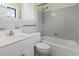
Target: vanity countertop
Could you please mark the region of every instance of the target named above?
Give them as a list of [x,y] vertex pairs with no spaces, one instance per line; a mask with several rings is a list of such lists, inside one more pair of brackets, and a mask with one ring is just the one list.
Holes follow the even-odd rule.
[[39,33],[28,34],[24,33],[18,33],[12,36],[4,36],[0,37],[0,47],[4,47],[4,46],[17,42],[22,40],[31,38],[32,37],[38,35],[36,34],[41,34]]

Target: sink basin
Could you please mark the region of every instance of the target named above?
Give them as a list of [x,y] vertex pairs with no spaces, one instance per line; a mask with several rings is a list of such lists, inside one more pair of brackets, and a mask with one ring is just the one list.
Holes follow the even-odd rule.
[[20,40],[26,39],[29,35],[30,34],[20,33],[15,33],[15,35],[9,36],[8,36],[4,34],[4,35],[0,37],[0,46],[3,46],[11,43],[16,42]]
[[0,34],[0,47],[6,46],[6,45],[10,44],[23,40],[27,39],[35,35],[36,34],[30,34],[22,33],[21,31],[17,31],[13,33],[15,34],[11,36],[8,35],[9,31],[9,30],[5,31],[1,31]]
[[0,38],[3,37],[5,37],[7,35],[8,31],[0,31]]
[[31,34],[22,33],[21,30],[13,30],[14,35],[10,36],[9,35],[10,30],[6,30],[4,31],[0,31],[0,40],[4,40],[4,41],[8,40],[6,41],[11,40],[17,40],[24,39]]
[[29,37],[29,34],[21,33],[15,33],[15,34],[11,36],[6,36],[11,40],[16,40],[25,39],[28,35]]

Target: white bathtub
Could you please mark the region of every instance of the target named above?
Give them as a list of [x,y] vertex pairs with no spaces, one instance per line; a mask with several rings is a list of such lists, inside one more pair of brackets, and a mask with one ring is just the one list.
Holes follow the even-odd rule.
[[73,41],[68,40],[59,38],[53,38],[48,36],[44,36],[44,38],[43,42],[49,44],[51,47],[51,55],[58,56],[79,56],[79,47],[77,43]]

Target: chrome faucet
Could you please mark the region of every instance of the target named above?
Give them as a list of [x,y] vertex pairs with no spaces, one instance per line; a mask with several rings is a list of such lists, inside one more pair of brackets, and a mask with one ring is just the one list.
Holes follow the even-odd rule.
[[14,34],[12,30],[10,30],[9,35],[9,36],[13,36]]

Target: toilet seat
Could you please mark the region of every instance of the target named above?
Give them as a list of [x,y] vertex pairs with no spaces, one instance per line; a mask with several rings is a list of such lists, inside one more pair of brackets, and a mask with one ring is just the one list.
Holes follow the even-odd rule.
[[43,43],[39,42],[41,43],[37,43],[36,46],[37,48],[44,49],[49,49],[51,47],[47,44]]

